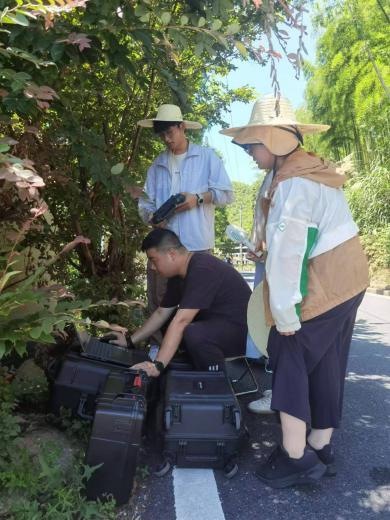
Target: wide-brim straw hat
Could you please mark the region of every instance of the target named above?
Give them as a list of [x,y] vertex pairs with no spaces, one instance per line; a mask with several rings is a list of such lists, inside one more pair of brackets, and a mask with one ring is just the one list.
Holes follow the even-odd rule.
[[137,122],[139,126],[148,128],[152,128],[155,121],[168,122],[183,122],[186,128],[192,130],[198,130],[202,128],[202,126],[199,122],[191,121],[184,120],[182,114],[180,107],[172,104],[162,104],[158,109],[156,117],[152,119],[144,119]]
[[284,155],[289,153],[297,147],[300,141],[301,136],[325,131],[329,129],[329,125],[306,123],[302,123],[297,121],[294,111],[288,99],[281,97],[279,101],[279,113],[276,112],[276,107],[277,99],[272,95],[267,95],[256,101],[253,107],[250,119],[247,125],[220,130],[221,134],[233,137],[233,142],[239,145],[256,144],[254,143],[264,144],[274,155]]
[[268,340],[270,329],[266,322],[265,315],[265,311],[263,297],[263,282],[260,282],[254,289],[249,300],[247,310],[247,317],[248,331],[256,347],[262,355],[268,357],[267,348]]

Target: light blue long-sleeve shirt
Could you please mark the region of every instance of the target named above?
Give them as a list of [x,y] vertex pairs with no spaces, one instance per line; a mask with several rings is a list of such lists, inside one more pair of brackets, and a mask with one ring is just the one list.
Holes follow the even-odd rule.
[[[203,204],[192,209],[175,214],[168,222],[167,228],[176,233],[185,247],[190,251],[199,251],[213,248],[215,239],[214,222],[215,206],[221,206],[231,203],[233,199],[232,185],[222,162],[213,150],[209,148],[189,143],[187,154],[181,166],[180,177],[180,192],[197,193],[212,192],[212,204]],[[152,213],[164,203],[171,196],[171,175],[169,169],[169,152],[165,151],[157,157],[147,172],[147,176],[144,189],[149,199],[139,199],[139,213],[145,223],[149,222]]]

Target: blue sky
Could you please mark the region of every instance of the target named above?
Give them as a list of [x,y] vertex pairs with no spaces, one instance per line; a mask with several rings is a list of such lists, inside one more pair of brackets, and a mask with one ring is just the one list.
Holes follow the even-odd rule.
[[[219,134],[220,127],[211,127],[205,135],[205,143],[218,151],[222,155],[225,166],[231,180],[249,183],[254,182],[258,173],[257,167],[250,157],[236,145],[231,144],[230,138]],[[260,96],[272,92],[269,64],[263,67],[254,62],[235,62],[238,68],[227,76],[224,80],[228,88],[235,88],[247,85],[253,87]],[[295,77],[295,71],[285,56],[278,63],[278,79],[281,89],[282,95],[289,98],[295,109],[304,103],[305,80],[302,73],[299,81]],[[231,111],[226,113],[224,119],[231,126],[240,126],[248,123],[253,103],[246,104],[237,102],[232,104]],[[315,50],[315,36],[307,20],[308,34],[304,40],[308,53],[307,59],[314,62]],[[291,37],[288,47],[288,52],[295,52],[297,47],[297,38],[293,30],[289,30]]]

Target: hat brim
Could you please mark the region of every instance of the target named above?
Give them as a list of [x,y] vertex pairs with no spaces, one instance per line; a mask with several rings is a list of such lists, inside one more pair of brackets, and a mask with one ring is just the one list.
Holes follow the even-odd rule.
[[314,124],[308,124],[293,122],[284,122],[286,123],[265,124],[256,124],[246,125],[238,127],[233,127],[225,129],[220,130],[219,133],[232,137],[236,137],[238,133],[244,129],[253,127],[270,128],[289,126],[296,127],[300,132],[303,135],[318,133],[326,131],[330,128],[330,125]]
[[232,142],[238,145],[243,146],[251,144],[262,144],[273,154],[277,156],[283,156],[289,154],[299,146],[299,139],[296,134],[279,127],[268,127],[255,126],[253,127],[245,127],[237,133]]
[[260,282],[253,291],[249,300],[247,310],[247,315],[248,331],[256,347],[260,353],[267,357],[268,357],[267,347],[270,328],[266,323],[265,316],[265,312],[263,298],[263,282]]
[[[184,123],[186,129],[191,130],[198,130],[202,128],[202,125],[198,122],[183,120],[170,120],[170,122]],[[155,121],[159,121],[163,122],[165,120],[158,119],[154,118],[156,119],[144,119],[137,122],[137,125],[141,127],[148,128],[153,128],[153,124]]]

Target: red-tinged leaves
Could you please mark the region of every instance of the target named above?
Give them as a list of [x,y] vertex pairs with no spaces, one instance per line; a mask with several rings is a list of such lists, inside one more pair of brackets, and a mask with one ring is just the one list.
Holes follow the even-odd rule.
[[0,97],[2,97],[3,98],[8,96],[9,92],[6,90],[2,88],[0,90]]
[[35,99],[37,104],[39,108],[43,109],[47,109],[50,105],[49,101],[51,101],[55,98],[58,98],[58,96],[54,90],[50,87],[46,86],[38,86],[33,83],[29,83],[24,92],[26,97]]
[[47,13],[44,18],[44,22],[45,30],[48,30],[54,26],[54,14],[52,13]]
[[86,34],[82,33],[70,33],[66,39],[62,40],[58,40],[59,43],[63,42],[74,45],[78,46],[80,52],[82,52],[85,48],[89,48],[91,47],[90,43],[91,39],[88,38]]
[[43,201],[42,201],[39,207],[30,209],[30,213],[36,218],[44,214],[48,209],[48,205]]
[[268,53],[272,56],[278,59],[281,59],[282,57],[281,53],[277,51],[271,50],[269,50]]
[[75,248],[77,246],[81,244],[85,245],[89,245],[91,243],[90,239],[80,235],[76,237],[73,241],[69,243],[61,250],[60,255],[65,254],[69,252]]
[[19,198],[24,201],[40,200],[39,188],[46,186],[42,178],[36,174],[31,161],[26,159],[21,163],[3,163],[3,165],[0,169],[0,180],[4,180],[11,183],[14,183],[18,191]]
[[22,163],[24,167],[29,169],[36,173],[36,170],[34,166],[34,162],[31,160],[27,158],[22,160]]
[[[256,10],[260,8],[263,2],[261,1],[263,0],[252,0],[253,5],[255,6]],[[242,3],[245,8],[250,2],[247,0],[242,0]]]

